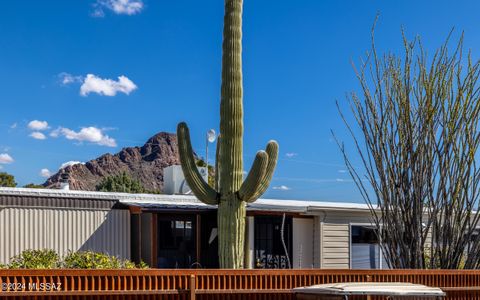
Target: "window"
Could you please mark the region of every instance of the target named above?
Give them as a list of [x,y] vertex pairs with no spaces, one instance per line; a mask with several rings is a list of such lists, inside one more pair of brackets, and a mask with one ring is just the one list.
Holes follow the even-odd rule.
[[382,257],[378,238],[375,231],[375,228],[371,226],[351,226],[351,269],[379,269],[386,267],[386,263],[380,259]]
[[192,222],[190,221],[158,220],[159,227],[161,234],[161,239],[159,239],[159,245],[161,249],[177,249],[183,244],[192,240]]
[[192,263],[196,261],[194,223],[192,218],[180,216],[176,218],[166,218],[158,220],[158,267],[163,268],[188,268]]

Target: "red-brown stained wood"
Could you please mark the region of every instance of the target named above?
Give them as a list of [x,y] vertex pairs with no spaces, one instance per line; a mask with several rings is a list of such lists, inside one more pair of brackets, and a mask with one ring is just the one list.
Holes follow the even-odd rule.
[[[475,299],[480,293],[480,271],[470,270],[319,270],[207,270],[203,269],[183,270],[178,269],[172,270],[149,269],[145,270],[63,270],[0,270],[0,283],[20,283],[25,286],[43,283],[62,283],[62,289],[58,291],[34,291],[26,289],[18,291],[0,292],[0,298],[4,296],[16,296],[25,299],[47,299],[41,296],[50,296],[54,299],[65,299],[69,297],[80,296],[90,297],[96,295],[108,299],[112,296],[118,295],[133,299],[133,295],[140,295],[144,299],[188,299],[190,294],[191,279],[194,275],[194,288],[199,299],[225,299],[221,296],[242,294],[245,298],[238,299],[260,299],[260,294],[266,297],[270,294],[275,295],[288,295],[294,287],[331,282],[343,282],[347,281],[360,282],[370,281],[375,282],[383,281],[387,282],[404,281],[429,285],[443,288],[449,295],[448,299]],[[237,299],[235,296],[226,298]]]

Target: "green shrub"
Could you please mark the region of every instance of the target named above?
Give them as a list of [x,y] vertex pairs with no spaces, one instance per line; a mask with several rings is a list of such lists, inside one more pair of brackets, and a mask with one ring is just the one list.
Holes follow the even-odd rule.
[[145,263],[142,259],[139,264],[138,263],[137,268],[144,269],[148,269],[149,267],[147,263]]
[[0,187],[16,187],[17,185],[14,176],[5,172],[0,172]]
[[60,258],[58,254],[54,250],[48,249],[44,249],[42,250],[25,250],[21,253],[11,258],[8,267],[12,269],[49,269],[58,268],[60,264]]
[[25,185],[24,184],[24,188],[34,188],[41,189],[46,188],[42,185],[34,184],[35,183],[30,183]]
[[96,187],[96,191],[111,192],[134,193],[145,193],[146,191],[142,184],[139,180],[133,178],[128,174],[125,171],[120,174],[104,177],[100,183]]
[[123,260],[115,256],[110,256],[106,254],[90,251],[81,251],[77,252],[69,251],[62,261],[59,256],[54,250],[48,249],[44,249],[42,250],[25,250],[22,253],[11,258],[9,264],[7,265],[0,264],[0,269],[4,268],[17,269],[51,269],[55,268],[84,269],[125,269],[144,268],[148,268],[148,265],[142,261],[137,267],[133,262],[127,260]]
[[110,256],[103,253],[99,253],[91,251],[80,251],[78,252],[70,252],[64,257],[63,264],[63,268],[90,269],[131,269],[136,268],[136,265],[132,262],[128,260],[122,260],[115,256]]

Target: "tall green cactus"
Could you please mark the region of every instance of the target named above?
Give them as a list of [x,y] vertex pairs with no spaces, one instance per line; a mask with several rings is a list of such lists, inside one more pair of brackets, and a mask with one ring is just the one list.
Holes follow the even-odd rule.
[[253,165],[247,177],[243,181],[243,94],[242,71],[242,12],[243,0],[225,0],[225,6],[222,65],[222,77],[220,115],[220,135],[217,142],[216,161],[215,188],[210,187],[202,178],[196,167],[188,127],[184,122],[178,124],[177,132],[181,164],[187,182],[198,199],[207,204],[218,205],[217,219],[218,217],[219,259],[221,268],[242,268],[244,259],[245,220],[246,216],[246,203],[253,202],[265,192],[271,180],[277,162],[278,152],[278,145],[274,140],[268,143],[266,150],[257,152]]

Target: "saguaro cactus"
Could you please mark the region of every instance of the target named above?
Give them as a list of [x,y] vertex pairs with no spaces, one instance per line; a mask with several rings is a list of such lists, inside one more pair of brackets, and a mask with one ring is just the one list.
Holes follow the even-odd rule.
[[215,188],[210,187],[203,179],[197,169],[195,163],[187,125],[183,122],[178,125],[177,131],[180,157],[183,171],[187,182],[198,199],[205,203],[214,205],[218,204],[217,219],[218,217],[219,259],[221,268],[243,268],[244,250],[246,203],[255,201],[265,192],[273,175],[278,155],[278,144],[274,141],[270,141],[267,145],[266,150],[258,151],[248,176],[243,181],[243,94],[242,71],[242,12],[243,0],[225,0],[225,9],[223,39],[221,100],[220,109],[220,136],[217,142],[216,161]]

